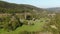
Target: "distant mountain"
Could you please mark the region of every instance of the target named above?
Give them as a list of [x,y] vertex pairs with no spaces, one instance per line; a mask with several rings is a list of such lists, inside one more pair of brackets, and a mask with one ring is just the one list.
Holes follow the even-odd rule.
[[[12,12],[18,13],[22,12],[26,11],[29,12],[35,10],[38,12],[44,11],[42,10],[44,9],[40,8],[30,5],[25,4],[21,4],[9,3],[4,1],[0,1],[0,13],[3,13],[1,12],[6,13],[6,12],[9,13],[14,13]],[[23,11],[23,10],[24,10],[25,11]]]
[[22,13],[26,11],[27,12],[33,12],[34,9],[34,12],[40,13],[44,11],[45,10],[51,12],[58,12],[59,14],[60,10],[60,7],[48,8],[47,9],[36,7],[31,5],[25,4],[19,4],[11,3],[3,1],[0,1],[0,13]]
[[60,12],[60,7],[56,7],[52,8],[47,8],[48,11],[53,12]]

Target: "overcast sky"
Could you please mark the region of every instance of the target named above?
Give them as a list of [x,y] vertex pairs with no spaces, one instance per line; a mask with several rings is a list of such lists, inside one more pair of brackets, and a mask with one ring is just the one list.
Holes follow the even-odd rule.
[[2,0],[5,1],[12,3],[23,4],[27,4],[35,6],[42,8],[47,8],[56,7],[60,7],[60,0]]

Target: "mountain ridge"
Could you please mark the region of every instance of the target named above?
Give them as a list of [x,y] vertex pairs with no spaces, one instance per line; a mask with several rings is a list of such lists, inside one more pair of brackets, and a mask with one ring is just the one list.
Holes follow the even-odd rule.
[[25,4],[21,4],[9,3],[4,1],[0,1],[0,8],[2,8],[6,9],[19,11],[22,10],[31,10],[32,12],[33,9],[37,11],[44,11],[42,10],[44,9],[40,8],[30,5]]

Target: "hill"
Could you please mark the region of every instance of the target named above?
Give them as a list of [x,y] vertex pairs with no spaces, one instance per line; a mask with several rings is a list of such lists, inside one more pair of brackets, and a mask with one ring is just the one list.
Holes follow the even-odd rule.
[[[47,9],[38,8],[39,8],[31,5],[27,5],[27,4],[15,4],[15,3],[9,3],[10,2],[0,1],[0,34],[60,34],[60,13],[59,12],[60,11],[59,8],[47,8]],[[58,13],[55,13],[57,11]],[[59,10],[59,11],[58,10]]]
[[[2,1],[0,1],[0,14],[1,12],[4,13],[15,13],[13,12],[18,13],[19,13],[26,11],[26,12],[30,12],[34,10],[39,11],[40,12],[44,10],[42,8],[38,8],[34,6],[25,4],[18,4],[10,3]],[[3,10],[4,10],[4,11],[3,12]],[[23,11],[23,10],[24,10],[25,11]]]
[[47,8],[47,11],[54,12],[60,13],[60,7],[56,7],[52,8]]

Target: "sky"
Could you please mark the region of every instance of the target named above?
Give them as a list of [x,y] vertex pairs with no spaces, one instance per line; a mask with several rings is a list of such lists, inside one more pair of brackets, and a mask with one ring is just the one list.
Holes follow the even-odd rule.
[[21,4],[27,4],[31,5],[42,8],[47,8],[56,7],[60,7],[60,0],[2,0],[5,1],[12,3]]

